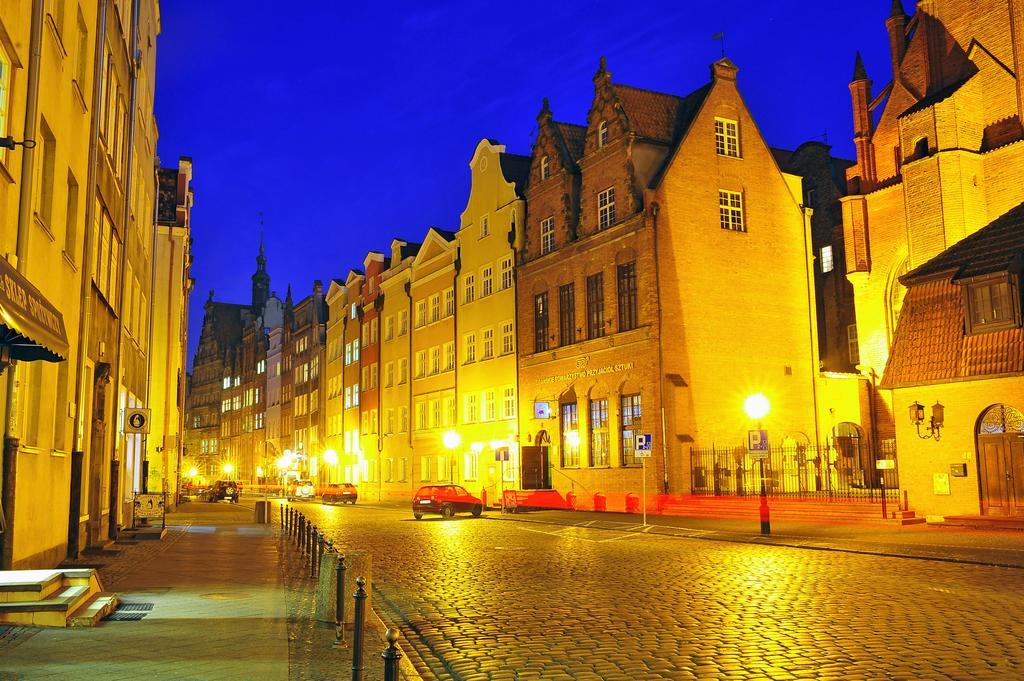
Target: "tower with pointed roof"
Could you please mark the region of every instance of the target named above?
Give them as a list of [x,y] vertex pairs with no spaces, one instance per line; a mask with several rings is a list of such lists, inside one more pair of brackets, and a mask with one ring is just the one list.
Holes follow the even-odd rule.
[[257,267],[256,271],[252,276],[252,290],[251,309],[256,314],[260,314],[270,297],[270,277],[266,269],[267,259],[265,255],[265,250],[262,232],[261,231],[259,252],[256,258]]

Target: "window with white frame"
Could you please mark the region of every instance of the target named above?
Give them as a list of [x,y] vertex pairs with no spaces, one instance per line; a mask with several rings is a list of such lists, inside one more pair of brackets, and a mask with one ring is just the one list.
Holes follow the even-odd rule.
[[405,383],[408,379],[408,359],[405,357],[401,357],[398,362],[398,368],[399,382],[400,384]]
[[415,327],[418,328],[424,326],[426,322],[427,300],[420,300],[416,302],[415,313]]
[[501,260],[499,265],[500,273],[500,290],[510,289],[513,285],[513,256],[509,255]]
[[726,230],[742,232],[746,231],[744,220],[742,194],[738,192],[734,192],[726,190],[719,190],[720,222],[721,228]]
[[394,382],[394,361],[388,361],[385,366],[385,387],[391,387]]
[[360,354],[360,347],[357,341],[353,340],[352,345],[352,362],[358,362]]
[[394,335],[394,315],[389,315],[385,320],[385,335],[384,340],[388,341],[393,339]]
[[501,350],[502,354],[505,355],[513,353],[515,348],[514,331],[514,326],[512,320],[509,320],[502,323],[501,328],[501,341],[502,345]]
[[468,304],[474,302],[475,298],[475,278],[473,274],[466,274],[463,285],[464,287],[464,304]]
[[488,236],[490,232],[489,225],[489,216],[486,215],[481,218],[480,233],[481,238]]
[[399,328],[398,335],[400,336],[405,335],[408,331],[408,310],[401,310],[399,313]]
[[476,336],[475,332],[465,334],[464,339],[464,355],[466,363],[476,362]]
[[615,223],[615,192],[613,186],[599,193],[598,199],[599,217],[598,229],[602,229],[607,228]]
[[455,343],[451,341],[444,343],[444,371],[453,371],[455,368],[456,358],[455,347]]
[[355,384],[352,386],[353,390],[352,394],[353,398],[353,406],[358,406],[360,403],[359,395],[360,391],[360,387],[359,384]]
[[491,295],[493,292],[493,265],[487,265],[482,268],[481,273],[481,297],[485,297]]
[[554,216],[543,219],[541,222],[541,255],[547,254],[553,250],[555,245],[554,240]]
[[513,386],[507,386],[503,388],[502,403],[502,418],[507,419],[515,418],[516,412],[515,390]]
[[609,136],[609,130],[607,121],[603,120],[599,122],[598,131],[598,146],[603,147],[608,144]]
[[430,372],[432,376],[441,372],[441,350],[440,346],[432,346],[430,349]]
[[399,432],[405,432],[408,430],[409,416],[408,406],[401,406],[399,410]]
[[385,417],[384,430],[385,434],[389,434],[394,433],[395,419],[394,408],[389,408],[385,410]]
[[494,329],[489,327],[482,330],[482,346],[481,359],[489,359],[493,357],[494,353]]
[[379,321],[377,318],[373,318],[370,322],[370,340],[369,338],[371,344],[377,344],[379,337]]
[[826,245],[821,248],[820,253],[821,273],[827,273],[832,272],[834,268],[833,249],[831,245]]
[[478,476],[478,454],[475,452],[469,452],[464,455],[464,465],[463,478],[467,481],[475,481]]
[[345,392],[344,403],[345,408],[349,408],[352,406],[351,395],[351,386],[345,388]]
[[848,354],[850,363],[856,365],[860,362],[858,337],[856,324],[847,325],[847,332]]
[[479,417],[479,406],[478,395],[475,393],[468,393],[465,395],[464,416],[464,421],[467,423],[474,423],[478,421]]
[[541,160],[541,179],[546,179],[550,177],[550,161],[549,157],[545,155]]
[[440,293],[430,296],[430,322],[437,322],[440,318]]
[[482,420],[487,421],[493,421],[496,417],[496,406],[495,391],[492,389],[488,389],[483,392],[482,401]]
[[444,291],[444,317],[450,317],[454,315],[456,306],[455,299],[455,293],[454,288],[449,288]]
[[740,157],[739,147],[738,126],[737,121],[721,118],[714,118],[716,151],[718,155],[726,156],[736,158]]
[[415,357],[415,377],[420,378],[424,377],[426,372],[426,350],[421,350],[416,352]]

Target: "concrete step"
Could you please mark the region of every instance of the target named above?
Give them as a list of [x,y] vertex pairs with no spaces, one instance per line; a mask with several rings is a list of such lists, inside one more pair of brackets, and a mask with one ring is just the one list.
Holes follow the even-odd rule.
[[105,617],[116,609],[120,601],[115,593],[100,592],[94,594],[66,618],[68,627],[90,627],[95,626]]
[[6,571],[0,572],[0,603],[36,601],[45,599],[62,587],[63,574],[62,570],[20,570],[18,571]]
[[[89,606],[103,590],[98,575],[94,569],[72,569],[62,570],[10,571],[0,572],[0,623],[34,626],[68,627],[72,617],[78,617],[84,627],[88,621],[97,621],[112,609],[108,600],[97,602],[96,612],[103,612],[95,619]],[[115,595],[113,599],[113,608],[117,603]]]
[[42,600],[5,603],[0,603],[0,622],[35,626],[66,627],[68,613],[74,610],[89,598],[90,594],[89,587],[83,585],[67,586],[54,596]]

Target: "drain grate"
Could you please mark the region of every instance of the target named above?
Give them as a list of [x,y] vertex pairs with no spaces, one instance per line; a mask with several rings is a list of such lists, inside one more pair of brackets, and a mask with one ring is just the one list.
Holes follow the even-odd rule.
[[121,602],[115,611],[105,617],[103,621],[137,621],[142,619],[153,610],[154,603],[148,602]]

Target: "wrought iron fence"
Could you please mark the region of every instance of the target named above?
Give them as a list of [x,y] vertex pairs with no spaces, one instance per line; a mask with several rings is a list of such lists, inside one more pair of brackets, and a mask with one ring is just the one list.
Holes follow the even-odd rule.
[[[880,500],[883,488],[888,499],[898,499],[900,494],[895,439],[880,442],[876,452],[858,438],[840,438],[822,445],[802,444],[770,447],[764,460],[764,469],[767,494],[774,497],[799,497],[844,500]],[[745,446],[729,447],[691,448],[691,469],[692,493],[696,495],[731,496],[754,496],[760,493],[761,475],[759,461],[752,457]],[[893,468],[877,469],[877,460],[891,460]]]

